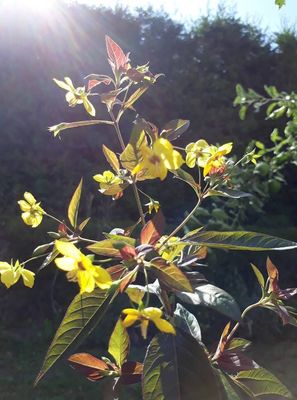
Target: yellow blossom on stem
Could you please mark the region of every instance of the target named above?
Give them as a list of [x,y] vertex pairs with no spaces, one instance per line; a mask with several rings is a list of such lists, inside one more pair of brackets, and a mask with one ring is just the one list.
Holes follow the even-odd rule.
[[104,194],[111,195],[115,195],[123,190],[122,183],[123,185],[123,180],[117,176],[111,171],[107,170],[109,171],[104,171],[103,174],[98,174],[93,176],[93,179],[98,182],[99,182],[100,189],[99,191]]
[[208,143],[204,140],[202,139],[194,143],[189,143],[186,147],[185,149],[186,153],[186,163],[189,168],[194,168],[197,162],[198,166],[202,167],[211,154],[210,151],[210,147]]
[[[186,246],[185,244],[181,242],[179,237],[172,237],[167,240],[167,236],[162,236],[159,240],[161,247],[159,251],[159,255],[160,254],[162,258],[170,262],[180,255],[182,251]],[[161,244],[165,241],[166,240],[165,246]]]
[[36,227],[42,222],[44,211],[40,206],[40,202],[38,203],[37,204],[36,200],[32,194],[28,192],[24,192],[24,200],[17,201],[20,207],[23,212],[21,216],[25,224],[32,226],[32,229]]
[[226,160],[224,156],[230,153],[232,149],[233,143],[228,143],[219,147],[213,146],[210,147],[211,156],[208,158],[202,167],[204,167],[203,173],[204,177],[213,172],[215,172],[221,168],[225,166],[225,162]]
[[88,98],[88,94],[89,93],[85,92],[85,87],[79,87],[75,88],[70,78],[68,77],[64,78],[65,82],[61,81],[54,78],[54,82],[61,88],[67,91],[66,95],[65,96],[68,103],[70,107],[74,107],[78,104],[83,104],[86,110],[91,116],[95,116],[96,112],[94,107]]
[[166,178],[168,170],[176,170],[181,167],[184,161],[181,155],[178,151],[174,150],[172,145],[168,140],[163,138],[158,138],[152,145],[152,147],[144,146],[140,149],[142,157],[142,161],[133,169],[133,174],[137,174],[141,171],[145,171],[145,176],[147,179],[151,179],[160,178],[162,181]]
[[122,313],[126,315],[123,322],[124,327],[129,327],[135,323],[135,322],[140,321],[141,334],[145,340],[147,337],[147,333],[148,325],[150,321],[154,323],[157,328],[163,333],[174,334],[176,333],[175,329],[169,322],[162,318],[163,313],[159,308],[151,307],[142,309],[138,309],[128,308],[123,310]]
[[97,286],[102,289],[107,289],[112,285],[112,280],[109,273],[103,268],[99,266],[94,266],[90,258],[86,256],[77,249],[73,243],[58,240],[54,243],[56,248],[64,257],[55,258],[55,262],[58,268],[67,272],[67,277],[69,281],[78,282],[80,289],[80,293],[88,292],[88,293],[92,292],[95,288]]
[[150,201],[144,205],[148,207],[148,213],[151,214],[153,210],[157,213],[160,207],[160,203],[158,201],[151,199],[150,200]]
[[1,282],[8,288],[9,288],[13,285],[19,281],[20,277],[22,277],[24,285],[27,287],[32,288],[34,284],[35,277],[35,273],[22,267],[22,266],[17,259],[16,264],[10,264],[6,262],[0,262],[0,270]]

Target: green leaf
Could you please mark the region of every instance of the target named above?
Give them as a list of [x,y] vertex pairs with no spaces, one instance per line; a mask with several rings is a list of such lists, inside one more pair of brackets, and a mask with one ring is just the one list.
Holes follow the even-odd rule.
[[293,399],[292,395],[286,387],[270,372],[263,368],[252,369],[254,370],[243,371],[239,372],[234,379],[244,386],[256,397],[263,396],[274,396],[286,399]]
[[176,308],[174,312],[174,325],[179,328],[186,333],[190,335],[196,339],[197,341],[201,341],[201,330],[198,322],[195,316],[191,313],[184,307],[181,304],[177,303]]
[[177,177],[177,178],[185,182],[193,188],[196,193],[197,195],[199,191],[199,187],[198,183],[195,182],[194,178],[190,174],[183,170],[184,169],[179,168],[179,169],[170,171]]
[[208,358],[203,346],[198,343],[194,338],[177,330],[176,336],[172,335],[160,335],[155,336],[148,347],[144,362],[143,379],[142,385],[143,389],[143,400],[218,400],[222,399],[219,388],[219,383],[212,367],[209,362]]
[[237,337],[232,339],[226,344],[225,349],[230,351],[233,350],[238,350],[243,351],[247,349],[251,344],[251,343],[249,340]]
[[70,354],[81,342],[95,327],[101,320],[106,312],[113,299],[112,295],[107,294],[107,292],[97,288],[91,293],[85,293],[82,295],[77,295],[72,302],[67,310],[65,315],[59,327],[49,348],[40,371],[35,381],[35,385],[39,382],[50,369],[62,358]]
[[182,135],[189,127],[190,126],[190,122],[189,120],[177,119],[178,120],[173,120],[167,123],[163,128],[161,132],[161,136],[166,139],[170,141],[172,141],[176,139]]
[[87,246],[87,249],[94,253],[95,254],[110,257],[120,257],[121,259],[121,255],[119,250],[127,244],[126,241],[117,240],[111,239],[106,239]]
[[243,120],[245,119],[248,108],[248,107],[244,105],[240,107],[239,114],[240,119]]
[[142,157],[141,148],[147,145],[146,135],[144,131],[140,125],[136,124],[132,131],[130,140],[128,144],[125,149],[120,156],[121,164],[122,162],[123,167],[131,171],[134,169],[137,164],[141,161]]
[[102,148],[104,155],[107,161],[116,173],[117,172],[118,172],[120,168],[119,160],[118,159],[115,153],[106,146],[104,145],[103,144]]
[[73,195],[69,204],[68,211],[68,217],[71,224],[75,229],[77,225],[77,223],[78,212],[80,200],[81,195],[82,187],[83,180],[81,179]]
[[286,4],[286,0],[275,0],[275,4],[280,8],[284,6]]
[[242,397],[240,397],[236,390],[234,386],[234,384],[232,384],[232,380],[222,371],[218,369],[217,368],[216,372],[221,382],[225,393],[224,400],[242,400]]
[[[209,247],[236,250],[264,251],[269,250],[285,250],[297,248],[297,243],[295,242],[283,239],[265,234],[245,231],[229,232],[207,231],[203,232],[199,232],[194,235],[187,238],[186,241],[194,245],[203,245]],[[188,240],[194,240],[196,241],[191,242]]]
[[119,319],[116,324],[109,341],[108,351],[113,357],[116,362],[117,366],[121,367],[124,363],[126,361],[129,350],[130,345],[129,336],[125,328],[122,323],[122,319]]
[[137,89],[128,99],[124,104],[124,109],[131,108],[136,101],[146,92],[149,86],[148,84]]
[[34,256],[39,256],[45,253],[46,253],[46,252],[49,248],[49,247],[53,246],[54,242],[50,242],[52,243],[48,243],[41,245],[37,246],[34,250],[32,254]]
[[193,289],[189,281],[186,276],[177,266],[172,263],[169,264],[164,260],[151,261],[150,268],[154,273],[157,278],[169,288],[177,291],[188,292],[193,292]]
[[197,285],[194,289],[194,293],[188,293],[184,292],[176,294],[181,300],[190,304],[206,306],[211,308],[227,316],[228,317],[237,321],[240,321],[241,317],[241,313],[238,305],[232,296],[225,291],[211,284],[206,283]]
[[265,280],[263,275],[260,271],[255,265],[251,263],[251,266],[254,272],[261,287],[262,288],[264,288],[265,284]]
[[206,195],[203,197],[218,196],[230,198],[236,199],[240,198],[249,197],[253,196],[249,193],[244,192],[236,190],[227,189],[223,188],[224,189],[215,190],[211,190],[213,189],[208,190]]

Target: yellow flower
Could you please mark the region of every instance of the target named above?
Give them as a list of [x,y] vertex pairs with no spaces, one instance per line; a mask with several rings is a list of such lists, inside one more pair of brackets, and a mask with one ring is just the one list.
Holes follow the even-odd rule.
[[155,325],[161,332],[171,334],[175,334],[175,328],[166,320],[161,318],[163,314],[161,310],[157,308],[153,307],[149,307],[141,310],[137,310],[132,308],[123,309],[122,313],[126,315],[123,321],[124,327],[129,327],[139,320],[140,322],[141,332],[144,339],[147,337],[147,332],[149,321],[153,322]]
[[204,167],[203,175],[205,176],[212,172],[215,172],[222,167],[224,167],[225,163],[225,155],[231,152],[233,144],[234,143],[228,143],[219,147],[213,146],[210,147],[211,156],[207,159],[203,166],[202,164],[201,166]]
[[160,207],[160,203],[158,201],[151,199],[150,199],[149,203],[148,203],[144,205],[148,207],[148,213],[151,214],[153,210],[157,213]]
[[40,206],[40,203],[37,203],[36,200],[32,194],[28,192],[24,192],[24,200],[17,201],[20,207],[23,212],[21,216],[25,224],[32,226],[32,229],[36,227],[42,222],[44,211]]
[[190,143],[186,146],[185,150],[187,154],[186,155],[186,163],[188,167],[192,168],[196,165],[196,161],[200,167],[201,167],[210,156],[210,147],[208,143],[205,140],[201,139],[194,143]]
[[123,180],[117,176],[111,171],[104,171],[103,174],[98,174],[92,177],[95,181],[99,182],[100,189],[99,191],[104,194],[109,195],[115,195],[123,190],[122,183],[123,185]]
[[180,255],[182,251],[186,246],[184,243],[180,242],[180,238],[176,237],[172,237],[166,242],[164,246],[163,247],[162,244],[167,238],[167,236],[162,236],[159,240],[160,245],[162,246],[160,250],[159,253],[163,259],[164,259],[170,262]]
[[144,146],[140,149],[143,160],[133,169],[133,174],[136,174],[141,171],[146,171],[145,177],[148,179],[152,179],[159,178],[163,180],[166,178],[168,170],[177,170],[184,162],[184,161],[181,155],[178,151],[174,150],[172,145],[168,140],[163,138],[159,138],[153,143],[152,148]]
[[0,268],[1,282],[8,288],[9,288],[13,285],[18,282],[21,276],[22,277],[24,285],[27,287],[32,288],[34,284],[35,274],[35,273],[26,269],[20,265],[19,261],[16,261],[15,265],[10,264],[6,262],[0,262]]
[[88,292],[89,293],[93,291],[96,285],[97,286],[102,289],[107,289],[112,285],[112,280],[109,273],[103,268],[99,266],[94,266],[90,258],[86,256],[77,249],[73,243],[56,240],[55,245],[56,249],[65,257],[56,258],[55,261],[57,267],[67,272],[67,276],[68,280],[78,282],[80,289],[80,293]]
[[91,116],[95,116],[95,109],[94,107],[88,99],[88,93],[85,92],[85,87],[79,87],[75,88],[70,78],[66,77],[64,78],[65,82],[58,80],[54,78],[54,82],[61,88],[67,91],[66,95],[65,96],[68,103],[70,107],[74,107],[78,104],[83,104],[86,110]]

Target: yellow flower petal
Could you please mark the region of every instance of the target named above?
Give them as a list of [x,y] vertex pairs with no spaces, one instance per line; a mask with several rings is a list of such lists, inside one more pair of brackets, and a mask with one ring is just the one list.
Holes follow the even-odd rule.
[[32,288],[34,284],[35,277],[35,273],[29,270],[25,269],[24,268],[21,272],[21,277],[22,275],[23,282],[26,287]]
[[55,241],[55,246],[58,251],[64,256],[72,258],[76,260],[80,260],[82,253],[77,249],[73,243],[58,240]]
[[172,334],[176,334],[175,328],[167,321],[164,319],[160,318],[156,318],[152,320],[152,321],[161,332],[166,333]]
[[127,308],[123,310],[122,311],[123,314],[131,315],[140,316],[140,312],[138,310],[131,308]]
[[80,288],[80,292],[81,294],[87,292],[87,293],[91,293],[94,290],[95,286],[95,281],[92,272],[88,271],[79,270],[77,273],[78,285],[79,283]]
[[149,320],[142,320],[141,323],[141,325],[140,325],[142,337],[145,339],[147,338],[147,332],[148,328]]
[[25,200],[31,205],[32,205],[36,204],[36,200],[33,195],[29,192],[25,192],[24,195]]
[[64,271],[72,271],[77,269],[77,264],[76,260],[70,257],[61,257],[55,259],[56,266],[60,269]]
[[162,312],[159,308],[152,307],[148,307],[143,310],[141,314],[145,317],[152,320],[155,318],[159,318],[161,317],[163,313]]
[[122,322],[124,327],[126,327],[126,328],[131,326],[132,325],[138,320],[138,316],[136,315],[127,315]]
[[9,269],[11,270],[3,271],[5,272],[1,273],[1,281],[8,289],[18,281],[20,275],[16,273],[13,269]]
[[5,262],[0,262],[0,274],[8,270],[12,269],[12,267],[9,263]]

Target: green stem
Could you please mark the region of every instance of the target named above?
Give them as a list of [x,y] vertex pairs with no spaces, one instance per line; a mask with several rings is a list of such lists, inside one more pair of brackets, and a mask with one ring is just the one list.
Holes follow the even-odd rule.
[[72,233],[74,233],[74,231],[69,228],[65,223],[65,222],[62,221],[55,217],[51,215],[46,212],[44,212],[44,215],[52,219],[60,224],[65,225],[67,229],[68,230]]
[[51,252],[47,253],[36,256],[30,258],[21,263],[20,265],[25,265],[30,262],[37,259],[48,256],[50,253]]
[[[243,311],[241,315],[241,319],[243,320],[248,312],[260,306],[261,305],[261,301],[258,302],[249,306]],[[231,340],[231,339],[237,331],[239,327],[242,324],[239,322],[237,322],[235,326],[233,328],[229,334],[227,338],[227,342]]]
[[[144,214],[141,203],[137,187],[135,180],[133,179],[132,185],[135,199],[143,227],[145,224],[145,219]],[[125,150],[125,146],[118,122],[115,117],[112,111],[109,111],[109,112],[111,118],[120,143],[121,147],[123,151]]]
[[182,222],[176,227],[162,243],[162,244],[159,249],[161,249],[171,237],[175,236],[186,224],[192,217],[196,211],[199,207],[201,203],[201,198],[198,198],[198,201],[194,208],[192,210]]

